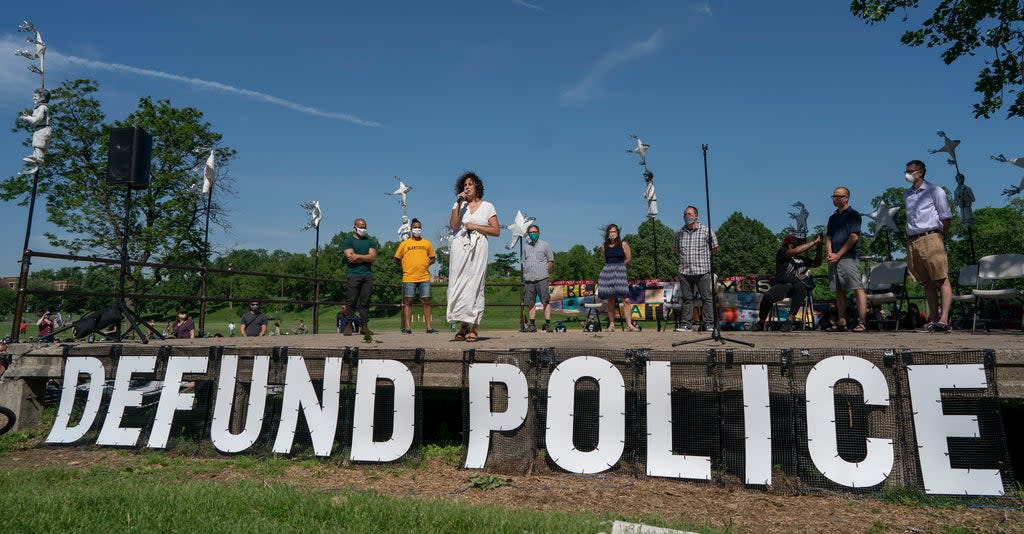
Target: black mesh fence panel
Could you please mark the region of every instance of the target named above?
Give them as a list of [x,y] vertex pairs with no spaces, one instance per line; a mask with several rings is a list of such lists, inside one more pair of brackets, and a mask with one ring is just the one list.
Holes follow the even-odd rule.
[[[271,454],[281,430],[284,399],[289,387],[311,387],[318,405],[324,406],[324,373],[328,359],[340,359],[339,391],[337,419],[330,456],[344,462],[351,454],[359,372],[369,360],[392,360],[410,371],[415,396],[412,444],[400,460],[421,459],[423,436],[440,421],[425,419],[424,398],[443,404],[425,411],[435,414],[443,407],[453,428],[441,433],[469,443],[469,369],[472,364],[507,364],[519,370],[526,381],[526,398],[510,399],[510,389],[497,382],[490,384],[490,412],[502,413],[513,403],[526,406],[525,421],[515,429],[491,432],[484,470],[512,474],[567,471],[548,454],[550,436],[567,437],[574,452],[593,452],[613,425],[624,424],[620,456],[605,470],[646,478],[653,425],[666,425],[663,412],[656,421],[649,420],[651,368],[663,384],[667,365],[668,399],[662,399],[670,417],[671,454],[710,458],[711,481],[718,484],[762,486],[795,493],[817,490],[869,492],[910,487],[927,490],[921,467],[911,383],[913,366],[969,365],[984,371],[985,387],[942,389],[940,399],[942,416],[969,415],[977,423],[977,436],[947,438],[949,468],[997,470],[1005,491],[1014,487],[996,382],[995,354],[991,351],[914,352],[906,349],[831,349],[737,350],[722,348],[672,351],[553,349],[470,350],[444,361],[425,359],[423,351],[374,349],[240,349],[143,346],[68,346],[66,358],[94,357],[103,365],[104,384],[91,384],[79,375],[70,428],[86,417],[93,417],[84,436],[71,445],[95,444],[109,407],[115,377],[124,364],[156,362],[131,376],[131,389],[142,398],[138,405],[125,409],[119,426],[141,431],[135,447],[148,447],[162,394],[171,396],[163,387],[173,357],[207,357],[206,369],[184,372],[178,394],[194,396],[190,408],[173,411],[167,448],[216,454],[212,429],[224,427],[237,436],[247,424],[249,398],[265,392],[264,415],[253,443],[242,454]],[[770,448],[770,478],[747,481],[750,423],[745,417],[752,397],[744,394],[743,371],[746,365],[767,377],[768,407],[758,407],[770,417],[770,440],[752,446]],[[561,364],[581,357],[615,376],[615,384],[584,376],[574,380],[571,393],[571,424],[549,428],[549,381]],[[866,404],[863,385],[850,376],[830,376],[827,416],[809,412],[807,379],[837,361],[839,369],[859,369],[884,378],[883,404]],[[868,440],[889,440],[894,455],[890,472],[864,487],[839,482],[819,464],[860,463],[868,457]],[[373,440],[381,443],[395,435],[396,391],[391,380],[378,379],[372,416]],[[313,455],[315,430],[299,412],[290,451],[294,455]],[[813,456],[808,425],[819,425],[827,418],[827,441],[834,439],[834,457]],[[447,395],[425,395],[425,382],[461,372],[461,393],[450,388]],[[289,358],[299,357],[310,382],[296,384],[288,374]],[[101,392],[101,406],[94,416],[82,412],[90,387]],[[222,390],[222,370],[228,360],[238,359],[234,382]],[[622,401],[622,413],[602,413],[602,399]],[[270,365],[265,385],[255,374],[261,363]],[[57,403],[62,391],[56,387],[47,392],[48,402]],[[216,413],[230,413],[228,421],[218,421]]]

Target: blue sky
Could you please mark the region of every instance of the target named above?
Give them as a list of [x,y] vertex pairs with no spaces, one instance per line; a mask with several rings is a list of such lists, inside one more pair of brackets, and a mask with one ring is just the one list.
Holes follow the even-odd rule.
[[[29,105],[38,79],[12,51],[26,46],[16,28],[22,19],[32,19],[48,43],[47,86],[78,77],[97,79],[108,120],[124,118],[144,95],[198,108],[239,154],[229,170],[238,196],[221,199],[229,205],[232,231],[212,233],[218,251],[239,247],[309,251],[314,243],[299,202],[321,201],[323,241],[362,215],[380,240],[394,240],[401,213],[397,199],[383,194],[396,189],[395,175],[411,186],[409,213],[424,222],[426,236],[435,237],[449,215],[455,177],[468,168],[480,173],[503,226],[520,210],[534,217],[557,252],[578,243],[597,245],[602,224],[615,221],[629,234],[645,219],[644,183],[628,135],[634,132],[651,145],[647,163],[654,173],[662,223],[678,228],[686,204],[705,205],[701,144],[708,143],[713,227],[737,210],[777,231],[790,224],[791,203],[802,200],[810,212],[809,225],[823,224],[832,210],[829,194],[837,184],[850,187],[855,208],[870,213],[870,198],[888,187],[903,185],[904,162],[917,158],[929,163],[929,180],[953,188],[953,169],[926,149],[942,146],[937,129],[963,141],[957,155],[980,207],[1006,205],[1001,189],[1020,180],[1020,169],[991,161],[988,155],[1024,156],[1020,119],[973,119],[974,81],[980,63],[945,66],[935,50],[906,48],[899,44],[900,22],[869,27],[849,14],[847,2],[632,1],[614,2],[526,0],[327,2],[246,2],[243,8],[217,2],[54,2],[6,8],[7,22],[0,21],[0,112],[10,120]],[[0,209],[4,240],[0,252],[0,275],[16,275],[27,210],[11,202]],[[21,134],[0,133],[1,174],[9,176],[20,170]],[[42,233],[52,229],[37,208],[31,248],[49,250]],[[510,238],[506,231],[491,247],[500,252]]]

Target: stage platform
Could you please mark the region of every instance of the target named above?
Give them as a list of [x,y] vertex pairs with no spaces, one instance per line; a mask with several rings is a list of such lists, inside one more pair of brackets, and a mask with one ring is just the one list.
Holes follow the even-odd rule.
[[[277,354],[275,347],[288,347],[289,355],[302,355],[302,349],[314,349],[323,358],[325,349],[347,354],[346,348],[358,348],[358,358],[416,358],[423,363],[422,388],[450,389],[462,387],[463,361],[466,351],[509,352],[550,348],[567,350],[577,355],[588,350],[607,359],[609,353],[620,353],[623,361],[632,349],[647,349],[662,354],[677,352],[683,362],[703,358],[708,349],[732,350],[737,357],[748,351],[755,352],[810,349],[812,359],[816,348],[831,355],[848,348],[852,353],[865,350],[927,352],[993,351],[998,393],[1002,399],[1024,399],[1024,331],[930,333],[917,331],[884,331],[831,333],[816,331],[782,333],[733,331],[722,332],[723,337],[753,343],[753,348],[736,343],[715,341],[705,332],[677,332],[649,329],[639,332],[584,332],[577,329],[560,333],[528,333],[482,328],[478,342],[454,341],[452,332],[403,334],[396,331],[379,331],[369,340],[360,335],[345,336],[335,333],[248,338],[244,337],[155,340],[147,344],[130,341],[119,343],[20,343],[9,346],[15,359],[0,383],[0,404],[17,410],[20,415],[19,425],[29,426],[40,420],[45,386],[49,380],[62,378],[64,354],[99,357],[110,371],[112,354],[141,355],[159,353],[200,355],[219,345],[229,355],[235,348],[239,354]],[[695,343],[673,347],[673,343],[688,340],[701,340]],[[251,370],[239,369],[244,375]],[[120,344],[120,351],[111,349]]]
[[[357,346],[362,357],[375,350],[385,351],[423,349],[424,361],[458,361],[466,350],[497,351],[537,348],[584,349],[619,351],[634,349],[649,349],[655,351],[703,352],[710,348],[731,349],[735,351],[797,349],[907,349],[913,351],[951,351],[991,349],[995,351],[999,392],[1003,398],[1024,398],[1024,331],[1015,330],[971,333],[967,331],[932,333],[920,331],[882,331],[830,333],[820,331],[772,332],[724,331],[722,337],[753,343],[753,349],[737,343],[713,341],[706,332],[689,332],[657,331],[651,328],[638,332],[623,331],[590,333],[576,329],[565,332],[543,332],[529,333],[481,328],[478,342],[454,341],[452,332],[403,334],[397,331],[377,331],[370,341],[359,335],[345,336],[335,333],[275,336],[252,338],[243,337],[153,340],[148,346],[190,347],[194,348],[216,346],[248,348],[287,346],[292,353],[297,349],[340,349]],[[58,357],[65,349],[59,344],[15,344],[10,348],[19,354],[9,374],[11,378],[22,376],[60,378]],[[109,343],[74,343],[75,348],[98,354],[108,351]],[[692,344],[673,347],[673,343],[688,340],[703,340]],[[142,345],[137,342],[125,341],[125,347]]]

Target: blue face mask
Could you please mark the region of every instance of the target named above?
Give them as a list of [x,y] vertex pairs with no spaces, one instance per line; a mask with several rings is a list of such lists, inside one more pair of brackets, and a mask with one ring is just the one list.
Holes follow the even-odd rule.
[[533,232],[528,234],[529,239],[533,242],[536,242],[539,238],[539,233]]

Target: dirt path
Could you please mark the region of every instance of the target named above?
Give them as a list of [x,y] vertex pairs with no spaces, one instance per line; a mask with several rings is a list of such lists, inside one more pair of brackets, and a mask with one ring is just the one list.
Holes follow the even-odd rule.
[[[577,476],[559,473],[537,473],[526,476],[499,476],[508,483],[491,490],[472,488],[469,479],[480,472],[463,470],[434,458],[422,466],[344,466],[332,461],[293,463],[280,474],[267,475],[255,470],[236,469],[231,457],[205,457],[192,460],[213,465],[200,477],[216,483],[247,479],[280,482],[327,492],[371,490],[391,495],[456,500],[468,503],[543,510],[582,511],[623,514],[633,518],[655,515],[696,525],[730,528],[743,532],[809,532],[832,533],[880,532],[943,532],[956,527],[975,532],[1021,532],[1024,516],[1020,506],[944,509],[897,505],[866,497],[836,494],[799,496],[727,486],[656,479],[645,479],[619,474]],[[32,447],[0,455],[0,468],[62,467],[84,470],[96,465],[116,469],[142,465],[146,460],[137,452],[113,449]]]

